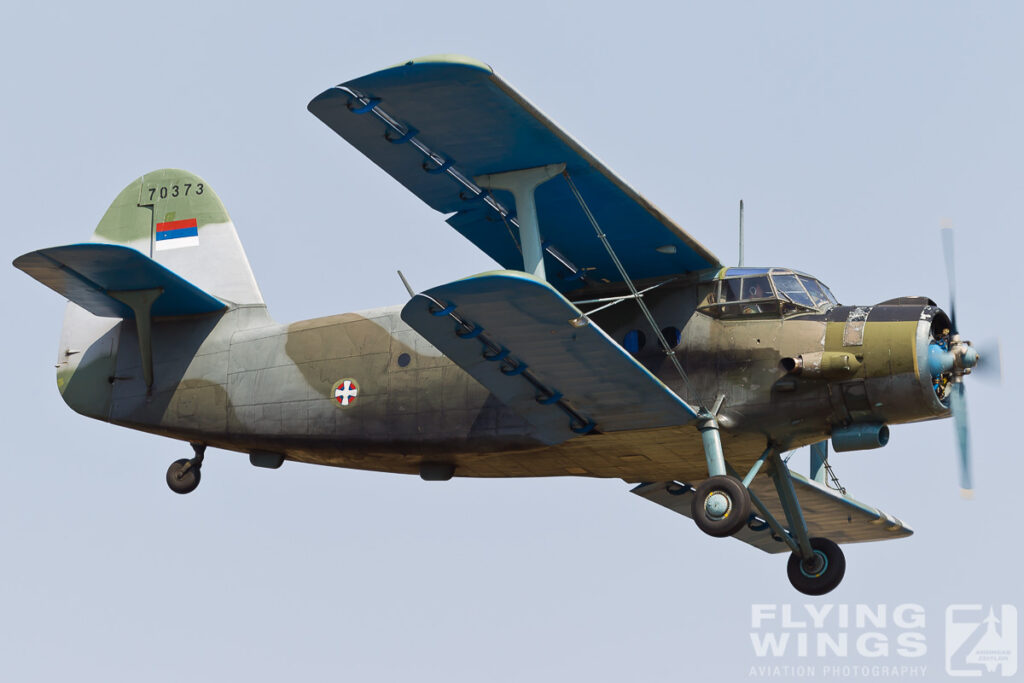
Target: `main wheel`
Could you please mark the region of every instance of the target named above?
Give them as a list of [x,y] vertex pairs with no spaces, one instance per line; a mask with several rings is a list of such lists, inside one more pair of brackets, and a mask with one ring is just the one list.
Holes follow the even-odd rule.
[[826,594],[838,586],[845,574],[845,556],[837,544],[825,538],[810,538],[810,543],[815,557],[809,562],[805,562],[798,553],[792,553],[788,561],[787,570],[789,579],[794,588],[805,594],[814,596]]
[[745,525],[750,517],[751,503],[749,493],[740,481],[734,477],[726,475],[712,476],[697,487],[691,505],[692,516],[698,527],[705,533],[714,537],[725,537],[733,535]]
[[186,494],[195,490],[200,483],[201,475],[201,467],[188,459],[179,459],[171,464],[167,470],[166,481],[170,489],[174,492],[180,494]]

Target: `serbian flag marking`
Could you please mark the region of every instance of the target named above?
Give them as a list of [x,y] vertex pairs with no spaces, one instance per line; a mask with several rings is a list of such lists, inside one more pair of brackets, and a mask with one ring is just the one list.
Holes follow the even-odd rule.
[[155,246],[156,250],[172,249],[186,247],[199,246],[197,218],[186,219],[157,223],[156,227]]

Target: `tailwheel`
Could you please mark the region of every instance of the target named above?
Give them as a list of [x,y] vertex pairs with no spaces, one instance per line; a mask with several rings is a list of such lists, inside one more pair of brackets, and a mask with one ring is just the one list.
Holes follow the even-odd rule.
[[812,557],[804,560],[798,552],[792,553],[788,561],[787,570],[789,579],[794,588],[805,594],[814,596],[826,594],[838,586],[845,574],[845,557],[839,546],[830,540],[823,538],[811,538],[809,541],[813,552]]
[[740,530],[748,521],[751,511],[751,499],[748,491],[737,478],[727,475],[717,475],[707,479],[697,487],[691,505],[692,517],[699,528],[705,533],[714,537],[724,537],[731,536]]
[[166,479],[167,484],[172,491],[179,494],[186,494],[196,490],[201,480],[201,466],[204,458],[205,444],[192,444],[196,456],[191,459],[180,459],[172,463],[167,470]]

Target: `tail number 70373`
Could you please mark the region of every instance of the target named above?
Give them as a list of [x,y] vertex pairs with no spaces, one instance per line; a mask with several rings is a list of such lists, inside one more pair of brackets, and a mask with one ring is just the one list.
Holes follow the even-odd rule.
[[160,199],[175,198],[181,196],[189,196],[190,192],[195,195],[202,195],[204,192],[204,183],[196,183],[193,189],[193,183],[185,183],[180,185],[175,185],[145,188],[148,193],[148,200],[152,202],[159,198]]

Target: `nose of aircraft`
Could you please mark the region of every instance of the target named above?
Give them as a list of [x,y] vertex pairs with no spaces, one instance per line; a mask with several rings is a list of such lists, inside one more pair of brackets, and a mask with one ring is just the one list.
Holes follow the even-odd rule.
[[980,357],[969,341],[963,341],[956,334],[941,339],[931,341],[928,350],[928,367],[933,379],[951,373],[959,375],[968,374],[978,364]]
[[937,397],[952,413],[958,445],[960,484],[964,496],[969,498],[972,487],[970,460],[970,446],[965,389],[963,378],[977,366],[981,358],[969,341],[963,340],[955,332],[943,331],[946,333],[931,340],[928,347],[927,369]]

